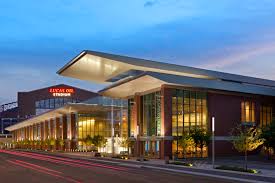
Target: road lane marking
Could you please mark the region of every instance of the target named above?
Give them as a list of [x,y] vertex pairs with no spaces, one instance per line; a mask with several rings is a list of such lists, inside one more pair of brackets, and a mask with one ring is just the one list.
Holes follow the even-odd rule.
[[15,159],[14,161],[20,163],[32,166],[33,167],[34,167],[45,170],[46,171],[47,171],[59,174],[63,174],[64,173],[54,170],[44,167],[34,164],[19,160]]
[[58,162],[65,163],[64,161],[66,161],[66,163],[71,163],[71,164],[80,165],[77,163],[81,163],[85,165],[89,165],[91,169],[92,168],[96,167],[112,169],[113,170],[124,171],[128,170],[128,169],[121,167],[115,167],[113,166],[100,164],[94,163],[89,162],[80,160],[75,160],[67,158],[55,157],[53,156],[43,155],[35,153],[22,152],[18,153],[18,152],[4,150],[0,150],[0,152],[4,152],[5,153],[10,154],[27,157],[30,158],[43,160],[48,161],[53,161]]
[[28,165],[27,165],[17,162],[9,160],[5,160],[8,162],[15,165],[23,167],[29,169],[34,170],[41,173],[49,175],[54,177],[63,179],[69,182],[77,183],[81,183],[83,182],[67,177],[66,177],[56,174],[43,170],[39,169],[37,169]]

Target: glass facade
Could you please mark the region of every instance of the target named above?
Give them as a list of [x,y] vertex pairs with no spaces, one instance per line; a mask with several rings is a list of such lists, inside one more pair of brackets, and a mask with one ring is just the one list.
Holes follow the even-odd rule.
[[128,133],[130,137],[134,137],[135,130],[136,126],[135,128],[134,117],[135,113],[134,112],[134,99],[129,99],[128,102]]
[[[188,134],[192,130],[198,128],[207,130],[208,123],[207,94],[206,92],[195,91],[181,90],[177,89],[173,91],[172,100],[172,135],[175,140],[173,141],[172,148],[173,153],[178,152],[182,152],[183,150],[178,144],[178,140],[184,133]],[[188,151],[187,157],[193,157],[200,156],[200,149],[194,148]],[[203,148],[203,156],[207,156],[207,148]]]
[[196,128],[200,128],[207,129],[207,113],[208,115],[207,104],[206,93],[204,92],[193,91],[181,90],[176,90],[173,92],[172,101],[172,136],[178,137],[179,136],[183,136],[181,135],[185,132],[191,132],[189,131]]
[[[106,116],[106,114],[79,114],[78,117],[78,125],[77,123],[78,131],[78,139],[85,139],[88,135],[92,137],[98,135],[106,137],[112,137],[112,133],[111,114]],[[124,111],[121,115],[121,111],[117,111],[115,112],[114,113],[114,136],[121,137],[126,137],[128,136],[127,129],[128,129],[127,122],[127,115]]]
[[270,106],[265,106],[263,104],[260,108],[260,126],[263,127],[270,125],[272,121],[272,107]]
[[36,111],[36,115],[38,115],[45,112],[50,111],[48,110],[59,108],[63,106],[68,103],[75,103],[79,102],[78,100],[71,98],[62,98],[58,97],[56,98],[40,100],[35,102]]
[[157,92],[149,94],[143,96],[142,98],[143,102],[142,101],[143,107],[143,121],[142,126],[143,136],[160,136],[161,130],[161,97],[160,92]]
[[248,123],[254,123],[256,122],[255,115],[255,103],[250,101],[242,101],[241,104],[241,122]]
[[18,119],[16,118],[1,118],[0,121],[1,122],[0,127],[0,133],[3,134],[9,134],[9,132],[4,129],[6,128],[17,123],[18,121]]

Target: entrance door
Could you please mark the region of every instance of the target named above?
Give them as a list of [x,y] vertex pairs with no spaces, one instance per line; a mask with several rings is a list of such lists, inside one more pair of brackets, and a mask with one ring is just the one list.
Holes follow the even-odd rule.
[[146,140],[144,149],[145,155],[146,156],[149,158],[155,159],[159,159],[160,157],[160,141],[156,140],[157,141],[147,141]]

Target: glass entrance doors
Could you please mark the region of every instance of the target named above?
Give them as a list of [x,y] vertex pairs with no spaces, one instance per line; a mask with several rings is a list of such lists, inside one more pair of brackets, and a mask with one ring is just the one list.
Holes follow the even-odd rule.
[[145,141],[144,146],[144,152],[146,157],[154,159],[159,159],[160,157],[160,141],[156,140],[155,141],[149,140],[150,141]]

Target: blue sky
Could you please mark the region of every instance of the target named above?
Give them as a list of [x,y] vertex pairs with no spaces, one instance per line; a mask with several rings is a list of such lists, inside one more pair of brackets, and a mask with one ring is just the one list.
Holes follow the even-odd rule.
[[113,0],[106,1],[98,0],[59,0],[43,1],[27,0],[23,1],[13,0],[6,1],[0,0],[0,7],[0,86],[5,89],[0,90],[0,103],[16,100],[16,91],[26,91],[54,84],[64,83],[96,91],[103,86],[58,76],[54,73],[77,54],[85,49],[121,54],[179,64],[271,79],[275,79],[275,0],[213,0],[209,1],[199,0]]

